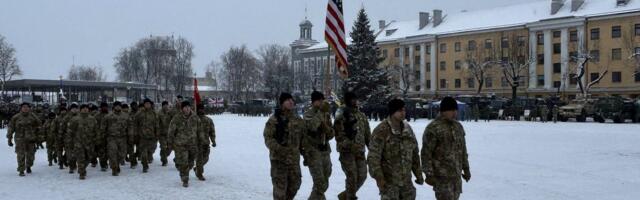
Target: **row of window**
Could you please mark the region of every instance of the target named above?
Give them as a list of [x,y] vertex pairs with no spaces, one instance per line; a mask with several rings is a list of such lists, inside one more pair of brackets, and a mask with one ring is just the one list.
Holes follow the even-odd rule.
[[[611,27],[611,38],[621,38],[623,34],[622,32],[622,28],[620,25],[616,25]],[[591,29],[590,30],[590,39],[593,40],[599,40],[600,38],[600,28],[593,28]],[[578,41],[578,36],[577,31],[570,31],[569,34],[569,38],[571,42],[575,42]],[[634,26],[633,35],[638,36],[640,36],[640,24],[635,24]],[[543,45],[544,43],[544,35],[542,34],[537,34],[537,44],[539,45]],[[553,38],[557,38],[561,37],[561,31],[554,31],[553,34]]]

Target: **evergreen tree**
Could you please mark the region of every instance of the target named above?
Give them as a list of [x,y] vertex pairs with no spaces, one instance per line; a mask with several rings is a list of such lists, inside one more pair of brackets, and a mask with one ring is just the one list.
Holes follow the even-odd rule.
[[350,34],[352,41],[351,45],[347,48],[349,77],[345,79],[342,88],[342,92],[350,91],[354,92],[360,99],[364,106],[371,105],[379,105],[386,102],[390,96],[388,75],[386,70],[378,67],[380,63],[384,60],[376,43],[374,34],[370,27],[370,22],[364,8],[359,11],[357,20],[354,25]]

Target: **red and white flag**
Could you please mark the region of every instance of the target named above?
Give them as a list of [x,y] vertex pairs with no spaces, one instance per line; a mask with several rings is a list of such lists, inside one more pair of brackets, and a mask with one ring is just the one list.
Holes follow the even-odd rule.
[[201,99],[198,89],[198,85],[197,80],[198,79],[194,78],[194,92],[193,96],[194,98],[194,102],[196,110],[198,109],[198,105],[201,104]]
[[325,36],[326,41],[332,49],[335,55],[337,68],[342,78],[347,78],[348,74],[347,65],[348,65],[347,58],[347,49],[343,16],[343,7],[342,0],[329,0],[328,2],[326,19]]

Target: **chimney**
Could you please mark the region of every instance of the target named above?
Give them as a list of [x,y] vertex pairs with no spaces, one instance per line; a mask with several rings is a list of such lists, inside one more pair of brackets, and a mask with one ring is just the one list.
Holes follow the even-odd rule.
[[571,5],[571,11],[573,12],[577,11],[584,3],[584,0],[572,0]]
[[433,10],[434,15],[433,18],[434,27],[437,26],[442,23],[443,19],[442,12],[442,10],[435,9],[437,10]]
[[552,0],[551,5],[551,13],[552,15],[556,14],[559,10],[564,4],[564,0]]
[[428,25],[429,21],[429,13],[427,12],[420,12],[419,15],[419,29],[421,29]]
[[382,30],[384,29],[386,25],[386,21],[384,20],[379,20],[379,29]]

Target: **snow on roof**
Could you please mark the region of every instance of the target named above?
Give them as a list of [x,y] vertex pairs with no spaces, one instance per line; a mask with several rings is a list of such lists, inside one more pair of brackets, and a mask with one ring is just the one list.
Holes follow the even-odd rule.
[[[375,41],[380,42],[392,41],[414,36],[427,35],[442,35],[511,27],[522,26],[532,23],[548,20],[572,17],[593,17],[602,16],[640,11],[640,0],[631,0],[627,5],[621,6],[617,6],[615,0],[585,0],[584,4],[575,12],[571,12],[571,1],[566,1],[557,13],[552,15],[550,11],[551,2],[547,0],[536,1],[472,11],[464,11],[452,13],[443,13],[443,20],[441,24],[435,27],[431,20],[425,28],[419,29],[419,19],[394,22],[390,23],[377,37]],[[306,49],[327,48],[326,42],[322,42]],[[385,34],[389,30],[394,32],[389,35]],[[349,37],[347,44],[352,41]]]

